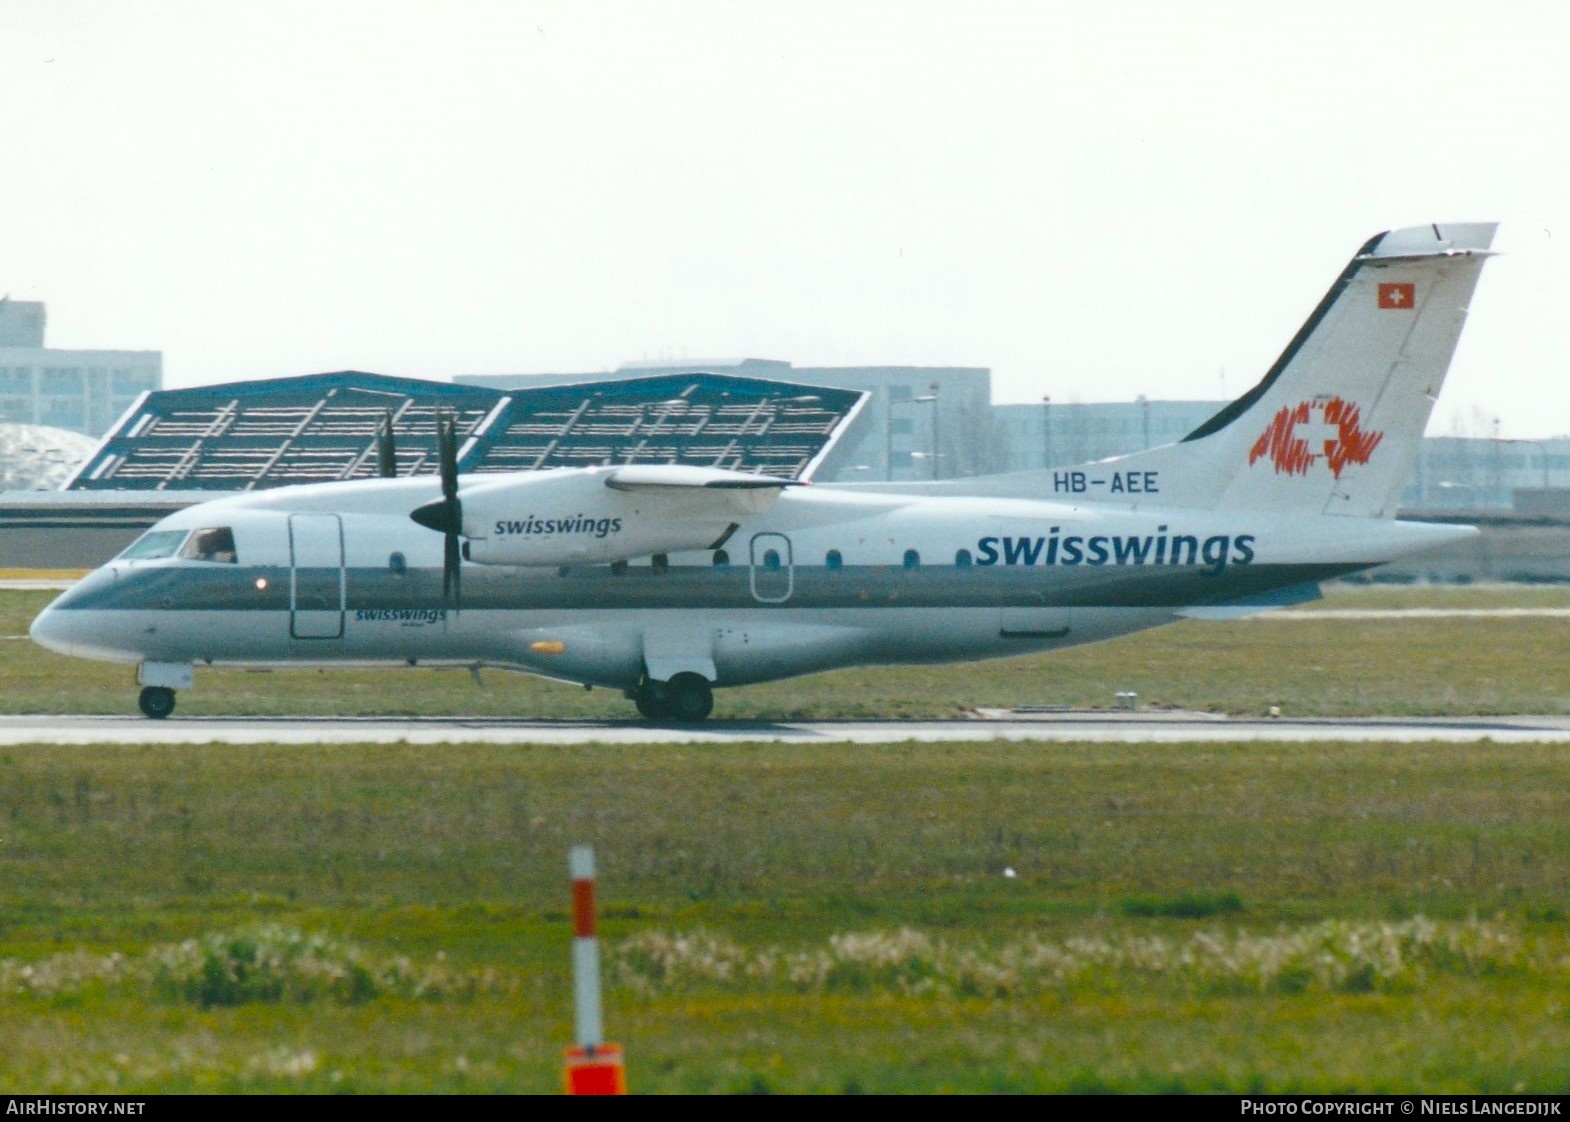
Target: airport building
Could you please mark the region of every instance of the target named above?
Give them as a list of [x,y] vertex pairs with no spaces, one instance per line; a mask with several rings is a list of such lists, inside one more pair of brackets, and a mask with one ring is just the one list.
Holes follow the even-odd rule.
[[[448,383],[351,371],[165,391],[140,390],[99,442],[60,426],[0,423],[0,567],[84,567],[104,560],[160,516],[213,494],[377,474],[378,429],[391,422],[399,475],[434,472],[437,418],[450,415],[458,428],[463,472],[484,472],[636,462],[701,464],[826,482],[947,479],[1092,461],[1180,440],[1226,404],[1219,401],[1054,402],[991,406],[989,370],[969,367],[796,367],[788,362],[750,359],[729,362],[629,365],[610,372],[459,377]],[[1404,515],[1481,523],[1489,528],[1478,545],[1409,570],[1414,579],[1570,579],[1570,437],[1539,440],[1438,437],[1424,441],[1403,501]],[[42,305],[14,304],[0,342],[41,343]],[[84,394],[42,394],[49,369],[29,363],[28,402],[47,396],[87,407]]]
[[1528,515],[1570,515],[1570,436],[1539,439],[1452,437],[1426,437],[1403,502],[1413,509],[1457,511],[1477,510],[1494,511],[1509,510]]
[[[460,471],[466,474],[637,463],[679,464],[810,479],[866,404],[862,391],[707,373],[652,374],[607,382],[578,382],[504,391],[486,387],[346,372],[144,393],[101,441],[71,457],[75,466],[62,490],[13,491],[0,501],[0,568],[84,568],[100,564],[169,512],[223,494],[305,483],[373,478],[381,473],[382,433],[390,431],[396,475],[436,474],[438,424],[454,425]],[[36,447],[25,454],[31,464],[43,455]]]
[[97,446],[97,441],[82,434],[51,427],[26,424],[0,423],[0,492],[31,491],[39,490],[54,491],[63,487]]
[[42,302],[0,299],[0,423],[45,426],[97,437],[105,433],[142,393],[157,390],[162,386],[162,354],[156,351],[102,350],[60,350],[45,347],[46,308]]
[[1227,404],[1217,401],[1149,400],[1141,397],[1134,402],[1068,403],[1044,399],[1041,403],[997,405],[994,410],[997,435],[1007,461],[1003,471],[1024,471],[1083,463],[1180,441]]
[[668,363],[631,363],[612,370],[587,373],[527,373],[512,375],[458,375],[454,383],[505,390],[676,375],[699,370],[721,375],[866,393],[867,402],[813,476],[820,481],[901,481],[968,477],[1002,471],[994,429],[990,371],[986,368],[905,366],[797,367],[786,361],[749,358]]
[[161,491],[238,492],[295,484],[371,478],[378,474],[382,433],[391,434],[396,475],[435,474],[438,424],[451,422],[458,442],[458,468],[465,474],[646,463],[690,465],[809,479],[866,401],[863,392],[706,373],[657,374],[617,381],[538,385],[509,390],[348,371],[153,393],[139,399],[66,485],[67,491]]

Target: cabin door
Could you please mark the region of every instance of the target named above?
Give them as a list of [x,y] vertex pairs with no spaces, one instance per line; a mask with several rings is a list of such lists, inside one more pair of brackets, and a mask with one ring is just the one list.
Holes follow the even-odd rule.
[[339,516],[334,514],[296,514],[289,517],[291,552],[291,636],[298,639],[333,639],[342,637],[345,605],[345,578],[342,528]]

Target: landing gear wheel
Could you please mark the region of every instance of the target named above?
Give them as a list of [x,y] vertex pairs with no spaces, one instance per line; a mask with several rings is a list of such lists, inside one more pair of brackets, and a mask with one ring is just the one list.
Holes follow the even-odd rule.
[[651,722],[669,721],[673,715],[669,699],[661,688],[651,683],[641,688],[633,697],[637,710],[642,717]]
[[150,686],[141,690],[138,703],[143,715],[153,719],[164,719],[172,713],[175,707],[175,691],[166,687]]
[[676,675],[666,685],[667,704],[674,719],[683,723],[695,723],[707,720],[713,708],[713,694],[709,682],[699,674],[689,672]]

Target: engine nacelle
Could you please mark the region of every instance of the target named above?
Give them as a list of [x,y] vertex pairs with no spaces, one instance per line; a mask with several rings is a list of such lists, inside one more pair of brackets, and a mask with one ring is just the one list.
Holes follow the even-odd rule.
[[[567,470],[466,486],[461,495],[466,558],[480,564],[538,566],[607,562],[652,554],[712,548],[729,532],[737,516],[757,509],[763,496],[757,490],[718,490],[701,479],[732,475],[716,471],[701,476],[688,469],[676,469],[671,477],[681,482],[671,485],[645,486],[641,481],[618,485],[616,477],[627,469]],[[768,498],[776,497],[779,491],[769,487]]]

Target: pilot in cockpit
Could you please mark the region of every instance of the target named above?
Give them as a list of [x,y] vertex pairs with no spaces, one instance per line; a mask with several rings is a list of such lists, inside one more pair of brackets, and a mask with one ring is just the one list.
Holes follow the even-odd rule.
[[181,558],[232,564],[237,563],[237,553],[232,531],[229,527],[200,529],[193,534],[180,552]]

